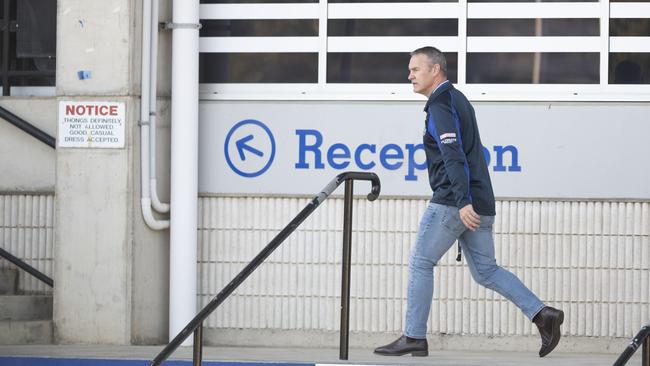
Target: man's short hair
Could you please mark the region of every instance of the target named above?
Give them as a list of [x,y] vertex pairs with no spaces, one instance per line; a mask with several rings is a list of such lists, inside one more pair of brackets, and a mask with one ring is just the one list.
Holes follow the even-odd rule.
[[422,47],[415,50],[410,53],[411,56],[422,54],[426,55],[431,66],[432,65],[439,64],[443,75],[447,76],[447,64],[446,59],[443,53],[439,49],[429,46],[425,46],[427,47]]

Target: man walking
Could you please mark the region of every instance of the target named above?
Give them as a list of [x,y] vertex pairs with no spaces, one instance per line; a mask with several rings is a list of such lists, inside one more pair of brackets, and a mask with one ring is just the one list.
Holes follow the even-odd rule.
[[480,284],[499,293],[518,306],[525,315],[537,325],[542,341],[539,356],[543,357],[552,351],[560,340],[560,329],[564,316],[562,311],[545,305],[513,274],[496,264],[492,231],[495,214],[495,200],[478,130],[474,109],[466,97],[447,80],[447,69],[445,56],[435,47],[423,47],[412,52],[409,64],[409,76],[414,92],[427,96],[424,141],[430,184],[434,194],[421,220],[417,238],[410,257],[405,327],[403,335],[394,342],[376,349],[375,354],[397,356],[407,354],[414,356],[428,356],[426,326],[433,294],[433,268],[448,249],[458,240],[473,278]]

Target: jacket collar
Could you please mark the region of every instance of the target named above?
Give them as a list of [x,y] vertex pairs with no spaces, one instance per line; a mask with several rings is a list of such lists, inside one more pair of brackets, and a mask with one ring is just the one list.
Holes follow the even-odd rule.
[[428,100],[424,108],[424,112],[428,110],[429,106],[439,95],[448,90],[453,88],[453,86],[449,80],[445,80],[445,81],[438,85],[434,91],[433,91]]

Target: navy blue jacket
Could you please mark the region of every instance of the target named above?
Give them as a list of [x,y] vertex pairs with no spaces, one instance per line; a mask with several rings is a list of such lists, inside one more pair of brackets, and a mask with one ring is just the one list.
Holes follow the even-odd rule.
[[431,202],[461,208],[472,203],[474,210],[480,215],[495,216],[495,200],[487,166],[481,142],[474,109],[466,97],[447,80],[435,90],[428,100],[424,109],[427,114],[425,125],[424,144],[427,161],[430,185],[433,191]]

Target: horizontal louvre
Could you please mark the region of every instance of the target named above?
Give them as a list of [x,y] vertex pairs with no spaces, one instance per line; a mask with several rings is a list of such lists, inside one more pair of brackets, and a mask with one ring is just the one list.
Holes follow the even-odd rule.
[[199,41],[199,49],[201,53],[295,53],[318,52],[318,37],[202,37]]
[[[456,37],[328,37],[328,49],[329,53],[342,52],[403,52],[408,53],[424,44],[436,44],[442,52],[456,52],[458,47],[458,41]],[[408,71],[408,58],[402,68]]]
[[467,37],[467,52],[486,52],[490,53],[497,52],[598,52],[600,48],[600,37],[536,37]]
[[319,6],[316,2],[315,4],[208,4],[200,5],[200,15],[201,19],[319,19]]
[[610,37],[610,53],[629,52],[646,53],[650,52],[650,37]]
[[650,18],[650,2],[632,2],[630,3],[620,2],[618,3],[610,3],[610,18]]
[[423,3],[406,4],[400,3],[384,3],[368,4],[360,3],[338,4],[328,4],[328,19],[412,19],[423,18],[425,14],[427,18],[450,18],[455,19],[461,15],[458,3]]

